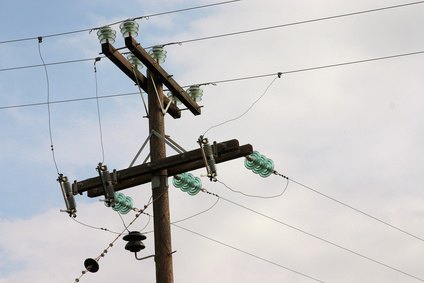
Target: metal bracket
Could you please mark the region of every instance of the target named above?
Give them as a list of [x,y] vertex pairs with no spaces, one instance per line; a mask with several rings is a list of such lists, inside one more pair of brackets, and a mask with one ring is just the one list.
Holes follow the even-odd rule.
[[161,110],[163,115],[165,115],[170,105],[169,103],[166,110],[165,110],[163,106],[163,104],[161,100],[158,92],[156,86],[155,82],[152,76],[150,76],[151,81],[152,81],[155,92],[157,96],[158,101],[160,105]]
[[[184,148],[179,145],[173,140],[168,136],[163,136],[153,129],[151,132],[144,142],[134,158],[130,164],[129,167],[130,168],[132,167],[145,147],[152,136],[153,135],[164,140],[166,144],[176,151],[176,152],[181,153],[187,152]],[[150,153],[149,153],[146,158],[143,162],[142,164],[146,163],[147,161],[150,157]]]

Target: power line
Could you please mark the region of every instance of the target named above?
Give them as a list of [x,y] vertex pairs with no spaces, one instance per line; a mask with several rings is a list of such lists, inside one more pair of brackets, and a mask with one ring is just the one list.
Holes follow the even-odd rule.
[[275,198],[282,196],[286,191],[288,187],[289,183],[289,179],[285,180],[287,181],[286,184],[281,192],[275,195],[267,196],[261,195],[257,195],[247,194],[243,192],[232,188],[225,183],[218,179],[215,181],[221,184],[231,191],[242,195],[248,197],[264,199],[268,199]]
[[[165,15],[188,11],[205,8],[221,5],[242,1],[243,0],[234,0],[230,1],[219,2],[203,5],[186,8],[168,11],[166,12],[162,12],[130,18],[132,20],[143,19],[148,19],[152,17]],[[45,38],[61,36],[79,33],[86,32],[90,32],[98,29],[101,27],[96,27],[92,28],[80,29],[76,30],[63,32],[59,33],[49,34],[41,36],[23,38],[15,39],[0,41],[0,44],[19,42],[32,40],[36,40],[40,37]],[[108,24],[106,25],[110,26],[118,24],[123,22],[126,20],[121,20],[116,22]]]
[[267,263],[300,275],[307,278],[318,282],[325,283],[325,282],[321,280],[311,276],[288,267],[275,262],[256,255],[252,253],[248,252],[236,247],[217,240],[194,231],[178,225],[174,223],[170,223],[174,226],[178,228],[186,231],[208,240],[216,243],[231,249],[235,250],[244,254],[252,257],[258,259]]
[[387,264],[355,251],[335,243],[331,241],[315,235],[302,229],[286,223],[282,221],[250,208],[220,196],[221,199],[229,203],[249,211],[260,216],[277,223],[299,232],[333,246],[350,253],[372,262],[392,270],[402,274],[420,281],[424,282],[424,279],[418,277],[409,273]]
[[311,23],[329,20],[346,17],[376,12],[392,9],[415,5],[424,3],[424,1],[418,1],[414,2],[384,7],[348,13],[318,18],[289,23],[258,28],[234,32],[215,35],[202,37],[180,41],[163,44],[163,46],[170,45],[189,43],[193,42],[213,39],[244,34],[274,29],[292,26]]
[[59,171],[58,165],[56,159],[54,150],[53,139],[51,121],[50,100],[50,84],[48,71],[43,57],[42,55],[41,48],[42,39],[38,37],[38,50],[39,56],[43,66],[46,79],[46,83],[47,101],[46,101],[48,113],[48,127],[50,142],[50,147],[52,155],[52,159],[58,175],[60,174]]
[[[197,38],[174,42],[166,43],[157,45],[163,46],[176,44],[180,44],[199,41],[231,36],[248,33],[261,31],[309,23],[344,17],[374,12],[391,9],[414,5],[420,4],[424,3],[424,1],[418,1],[409,3],[391,6],[361,11],[338,15],[290,23],[247,30],[240,31],[231,33],[220,34],[216,35]],[[160,15],[178,12],[188,10],[192,10],[198,8],[202,8],[208,6],[225,4],[242,0],[235,0],[231,1],[223,2],[201,6],[173,11],[154,14],[145,16],[141,16],[133,19],[147,18],[155,16]],[[46,66],[53,65],[73,63],[82,62],[96,59],[99,57],[90,58],[73,60],[50,63],[47,63]],[[30,68],[39,67],[43,67],[42,63],[37,65],[33,65],[4,68],[0,69],[0,72]],[[66,34],[93,30],[93,28],[87,29],[64,33],[44,36],[42,37],[46,37]],[[29,38],[7,41],[0,42],[0,44],[9,42],[18,41],[30,40],[34,39],[38,39],[40,37],[33,37]],[[112,24],[111,25],[119,23],[124,21],[119,21]],[[424,51],[420,51],[417,53],[422,53]],[[146,47],[147,49],[152,47]],[[405,54],[400,56],[406,56]]]
[[424,242],[424,239],[409,232],[396,226],[378,218],[370,214],[352,206],[339,200],[335,198],[325,194],[313,188],[295,180],[289,178],[290,181],[297,184],[302,187],[322,196],[335,202],[352,210],[365,216],[381,223],[389,227],[409,236],[421,241]]
[[[217,84],[234,82],[246,80],[256,79],[274,76],[278,75],[280,73],[283,75],[305,72],[351,65],[371,62],[392,59],[416,55],[424,54],[424,50],[420,51],[403,53],[392,55],[359,60],[345,62],[333,64],[290,70],[274,73],[260,74],[262,75],[247,76],[229,79],[220,80],[212,81],[201,83],[197,83],[194,85],[215,85]],[[19,104],[7,106],[0,106],[0,110],[25,107],[31,107],[45,105],[47,102],[37,102],[35,103]],[[63,100],[50,101],[50,104],[66,103],[90,100],[97,99],[96,97],[87,97],[85,98],[79,98]],[[139,92],[128,92],[130,93],[114,94],[102,96],[98,96],[99,99],[108,98],[120,97],[125,96],[139,95]],[[83,61],[96,60],[97,57],[92,58],[70,61],[66,61],[66,63]],[[41,67],[44,65],[31,65],[33,66],[21,67],[16,67],[21,69],[31,67]],[[57,62],[55,63],[46,63],[46,66],[64,63],[65,62]],[[7,69],[0,69],[0,73],[1,71]],[[188,85],[183,87],[190,86]]]
[[268,85],[265,90],[249,107],[242,113],[235,117],[225,121],[209,127],[203,134],[203,136],[205,136],[207,132],[208,132],[213,129],[221,126],[239,119],[241,118],[249,112],[255,105],[257,103],[266,95],[269,89],[275,81],[276,79],[281,77],[281,73],[278,73],[278,74]]

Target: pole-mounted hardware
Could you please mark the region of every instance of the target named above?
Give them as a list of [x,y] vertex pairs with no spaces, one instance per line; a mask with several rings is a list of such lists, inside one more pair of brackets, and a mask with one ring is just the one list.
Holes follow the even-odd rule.
[[77,193],[78,192],[73,192],[73,191],[67,177],[62,174],[59,174],[59,176],[57,180],[60,184],[61,189],[64,199],[66,207],[66,210],[59,210],[62,212],[66,212],[68,213],[70,217],[76,217],[76,211],[77,213],[76,207],[76,203],[74,197]]

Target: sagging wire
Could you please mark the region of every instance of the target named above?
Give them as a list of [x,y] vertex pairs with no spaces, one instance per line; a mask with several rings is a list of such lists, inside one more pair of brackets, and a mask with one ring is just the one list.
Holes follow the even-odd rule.
[[256,198],[267,199],[277,198],[283,195],[286,191],[289,185],[289,181],[287,178],[286,181],[287,181],[282,191],[279,193],[275,195],[268,196],[258,195],[247,194],[243,192],[232,188],[225,183],[218,179],[216,179],[216,181],[231,191],[242,195],[248,197]]
[[81,225],[87,227],[91,229],[99,230],[107,232],[114,234],[119,234],[121,233],[117,232],[111,230],[107,228],[102,227],[98,227],[84,223],[85,222],[80,221],[73,217],[71,217],[72,220]]
[[97,111],[99,128],[100,142],[101,146],[102,158],[102,163],[104,163],[105,159],[105,153],[103,139],[103,135],[101,119],[100,109],[98,91],[98,85],[97,72],[97,68],[96,63],[100,61],[101,59],[101,57],[96,57],[94,61],[94,67],[95,87],[95,91],[96,99]]
[[126,224],[124,219],[122,215],[120,214],[122,213],[117,212],[117,213],[119,216],[122,222],[124,227],[127,231],[128,232],[130,232],[127,225]]
[[50,84],[48,71],[41,51],[41,44],[43,40],[43,38],[42,37],[38,37],[38,50],[39,56],[42,62],[43,67],[45,72],[46,79],[47,95],[47,100],[48,120],[48,127],[49,131],[50,145],[52,156],[53,161],[58,175],[60,175],[58,165],[55,156],[53,141],[52,129],[51,122],[50,98]]
[[205,136],[207,132],[208,132],[213,129],[221,126],[239,119],[241,118],[249,112],[255,105],[257,103],[265,96],[270,88],[277,78],[281,78],[281,77],[283,73],[282,72],[278,72],[274,78],[268,85],[263,93],[247,108],[244,112],[237,116],[231,119],[227,120],[223,122],[212,126],[207,129],[203,134],[203,136]]
[[[212,193],[210,193],[205,190],[204,192],[214,196],[217,197],[216,201],[209,207],[208,208],[201,211],[190,216],[174,221],[169,224],[174,224],[189,220],[193,218],[203,214],[206,213],[214,208],[218,203],[220,199],[221,198],[217,195]],[[154,217],[150,214],[146,212],[143,212],[143,214],[153,218]],[[149,231],[143,233],[145,234],[148,234],[154,232],[153,230]],[[147,225],[146,226],[147,228]]]

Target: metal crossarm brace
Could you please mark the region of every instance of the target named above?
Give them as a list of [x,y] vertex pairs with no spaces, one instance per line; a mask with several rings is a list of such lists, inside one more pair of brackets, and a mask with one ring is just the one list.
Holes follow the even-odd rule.
[[[113,47],[110,43],[106,42],[107,43],[102,44],[102,53],[106,55],[113,63],[131,79],[134,83],[139,85],[146,93],[147,91],[147,79],[141,72],[136,69],[134,69],[132,65],[118,50]],[[168,112],[173,118],[181,118],[181,110],[177,107],[175,103],[171,103]],[[164,97],[164,104],[167,105],[171,101],[168,97]]]
[[[167,169],[168,176],[172,176],[204,167],[203,157],[200,149],[196,149],[159,160],[155,162],[151,162],[120,170],[116,172],[117,180],[116,184],[114,184],[115,191],[127,189],[139,185],[150,182],[151,180],[152,173],[160,170]],[[250,144],[240,146],[238,140],[231,140],[216,144],[217,151],[215,159],[216,163],[220,163],[249,155],[254,151]],[[76,183],[77,187],[78,193],[88,192],[88,197],[95,197],[103,195],[103,191],[99,177],[94,177]]]
[[[157,63],[135,39],[130,36],[125,38],[125,45],[150,71],[160,78],[162,83],[195,115],[201,115],[201,108],[173,78]],[[165,106],[169,103],[165,102]]]

